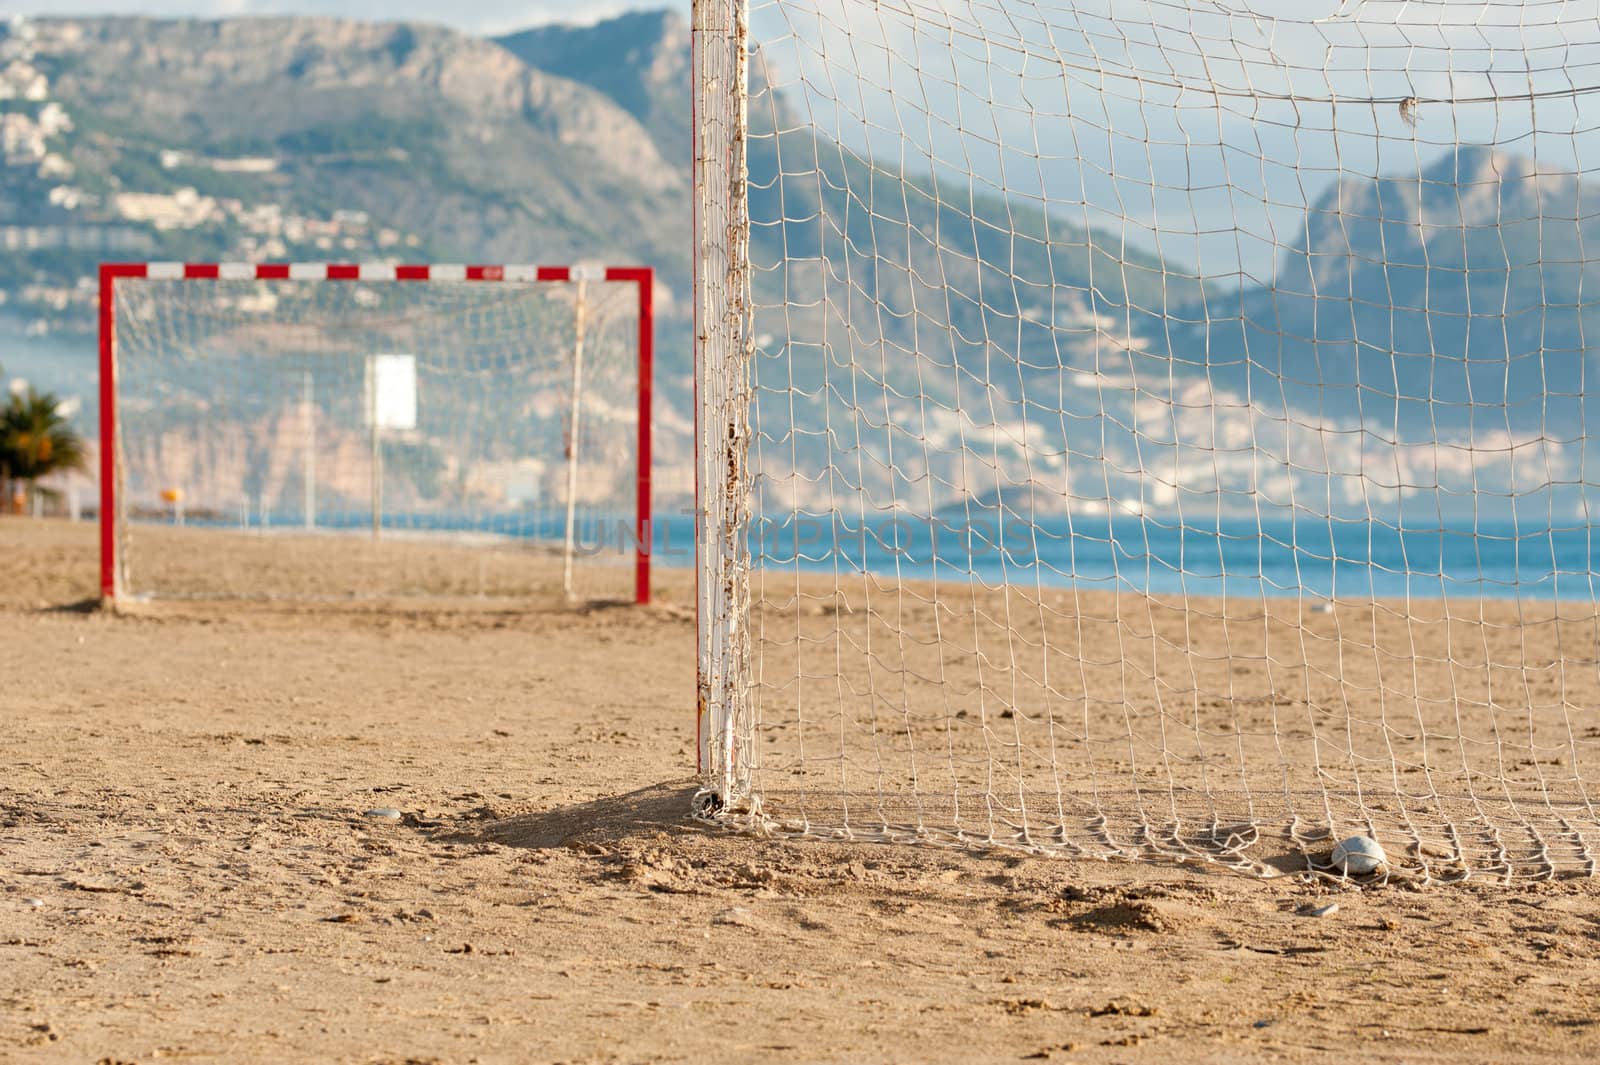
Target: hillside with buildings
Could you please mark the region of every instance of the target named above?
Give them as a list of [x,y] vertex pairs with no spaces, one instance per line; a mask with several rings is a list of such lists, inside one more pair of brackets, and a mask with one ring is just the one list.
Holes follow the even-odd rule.
[[600,90],[531,66],[497,44],[436,27],[288,18],[215,21],[118,19],[12,21],[0,45],[0,246],[14,252],[0,268],[0,287],[37,328],[82,328],[90,266],[102,258],[323,259],[358,258],[564,262],[582,259],[655,263],[679,290],[687,268],[686,160],[666,158],[639,119]]

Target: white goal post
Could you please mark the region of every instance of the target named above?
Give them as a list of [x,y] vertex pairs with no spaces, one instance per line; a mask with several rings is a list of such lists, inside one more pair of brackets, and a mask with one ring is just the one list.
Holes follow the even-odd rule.
[[1217,863],[1258,874],[1340,874],[1335,843],[1368,836],[1388,855],[1378,875],[1444,881],[1600,874],[1600,438],[1588,432],[1600,323],[1600,29],[1593,8],[1554,0],[1240,5],[1178,0],[694,0],[700,812],[740,829],[846,839],[997,847],[1064,856]]
[[651,534],[651,426],[655,276],[649,267],[234,263],[112,263],[100,268],[101,594],[109,604],[147,597],[284,599],[545,597],[648,601]]

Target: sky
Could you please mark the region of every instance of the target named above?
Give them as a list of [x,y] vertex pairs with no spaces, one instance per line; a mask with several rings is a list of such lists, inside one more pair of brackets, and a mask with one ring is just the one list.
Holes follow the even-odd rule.
[[157,17],[226,17],[248,15],[314,14],[364,19],[419,20],[443,23],[473,33],[498,33],[546,23],[589,23],[631,10],[678,7],[687,12],[688,0],[462,0],[0,0],[0,15],[86,15],[97,14],[142,15]]

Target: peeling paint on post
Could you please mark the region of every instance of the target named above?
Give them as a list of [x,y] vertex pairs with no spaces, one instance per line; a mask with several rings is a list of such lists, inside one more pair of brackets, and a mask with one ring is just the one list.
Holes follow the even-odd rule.
[[692,16],[697,144],[695,163],[695,234],[697,554],[699,767],[706,787],[727,811],[748,794],[751,718],[747,527],[752,487],[746,481],[753,337],[751,315],[745,144],[748,65],[748,0],[695,0]]

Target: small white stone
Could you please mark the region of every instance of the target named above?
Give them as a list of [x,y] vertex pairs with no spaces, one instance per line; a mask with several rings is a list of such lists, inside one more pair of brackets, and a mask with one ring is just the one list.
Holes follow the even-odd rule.
[[373,819],[380,819],[394,821],[400,821],[403,815],[400,810],[392,808],[374,808],[364,812],[363,816]]
[[1365,875],[1378,871],[1386,864],[1386,854],[1376,840],[1366,836],[1353,836],[1340,842],[1332,849],[1331,862],[1335,870],[1345,875]]
[[33,909],[44,909],[45,903],[42,899],[34,898],[24,898],[22,901],[24,906]]
[[732,907],[713,915],[710,923],[714,925],[728,925],[757,930],[764,928],[764,924],[750,909],[743,907]]

